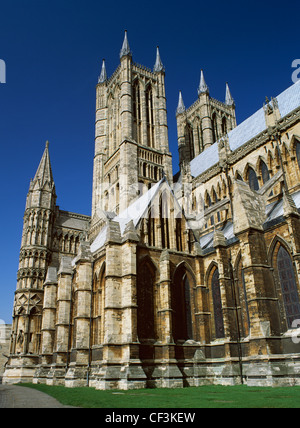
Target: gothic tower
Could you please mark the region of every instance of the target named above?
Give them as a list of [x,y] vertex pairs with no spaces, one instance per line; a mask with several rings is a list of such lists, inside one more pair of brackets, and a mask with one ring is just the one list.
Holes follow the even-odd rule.
[[27,197],[24,218],[22,241],[21,245],[19,267],[17,279],[17,288],[15,296],[11,345],[11,352],[12,356],[21,357],[27,361],[28,371],[30,366],[39,350],[43,302],[43,286],[47,270],[51,257],[51,239],[55,213],[56,196],[49,155],[48,141],[35,176],[31,181]]
[[126,31],[120,55],[120,64],[111,77],[107,77],[104,59],[96,90],[96,116],[95,149],[93,181],[92,224],[96,224],[103,211],[113,212],[117,214],[127,208],[132,201],[152,185],[161,179],[164,173],[171,184],[173,179],[172,168],[172,158],[169,149],[165,89],[165,75],[158,48],[157,47],[156,60],[153,70],[140,65],[133,62]]
[[205,81],[203,70],[201,70],[199,87],[198,88],[198,99],[187,109],[185,108],[181,91],[179,94],[179,100],[176,112],[178,139],[179,157],[180,165],[184,162],[189,162],[231,130],[236,127],[235,103],[231,95],[229,87],[226,82],[225,103],[221,102],[210,97],[209,89]]

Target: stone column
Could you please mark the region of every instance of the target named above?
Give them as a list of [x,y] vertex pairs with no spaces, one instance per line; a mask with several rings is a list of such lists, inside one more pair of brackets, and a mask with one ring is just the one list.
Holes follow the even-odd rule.
[[42,330],[41,350],[42,360],[42,364],[49,365],[52,361],[55,336],[55,325],[56,311],[57,289],[57,271],[56,267],[49,266],[46,279],[44,286],[44,302],[43,309]]
[[76,274],[73,290],[75,306],[74,311],[74,319],[73,319],[75,334],[73,344],[71,360],[66,377],[66,386],[83,386],[88,385],[90,346],[90,332],[91,310],[91,300],[93,263],[89,245],[87,241],[81,241],[79,251],[77,256],[74,260]]
[[160,260],[160,280],[158,292],[160,305],[158,308],[158,318],[160,327],[159,334],[159,340],[155,348],[155,359],[157,362],[154,370],[151,376],[153,384],[157,387],[166,387],[170,388],[183,386],[183,380],[181,371],[179,370],[175,356],[175,345],[172,333],[172,317],[171,294],[170,258],[168,250],[164,250],[161,255]]
[[265,339],[280,334],[280,325],[278,299],[275,290],[274,277],[268,261],[266,243],[264,237],[264,232],[263,225],[266,219],[264,199],[257,192],[253,192],[246,183],[235,181],[233,202],[234,222],[234,233],[240,242],[245,279],[247,297],[250,319],[250,340],[251,353],[256,355],[260,353],[264,354],[270,352],[267,347]]
[[60,265],[57,275],[57,290],[56,313],[56,337],[54,345],[53,364],[47,376],[47,384],[51,385],[58,384],[64,385],[65,370],[66,370],[68,362],[69,341],[70,331],[70,313],[71,305],[72,273],[71,258],[63,256]]
[[203,135],[203,144],[204,150],[210,146],[214,143],[213,138],[212,124],[210,112],[209,99],[209,94],[207,93],[203,93],[199,96],[200,104],[200,111],[201,123]]

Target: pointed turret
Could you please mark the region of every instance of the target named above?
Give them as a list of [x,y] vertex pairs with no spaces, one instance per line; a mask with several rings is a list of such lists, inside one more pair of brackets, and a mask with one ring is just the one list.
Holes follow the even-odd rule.
[[228,83],[226,81],[226,91],[225,100],[225,104],[230,106],[234,105],[234,101],[231,94]]
[[39,181],[40,186],[42,187],[46,182],[53,183],[53,178],[50,160],[49,151],[49,143],[50,142],[46,141],[45,149],[33,181],[33,183]]
[[155,63],[154,68],[154,72],[159,72],[164,71],[164,67],[161,60],[159,51],[159,47],[157,46],[156,62]]
[[182,95],[181,91],[179,91],[179,97],[178,106],[176,111],[176,115],[184,113],[186,109],[185,108]]
[[131,55],[131,53],[128,41],[127,34],[127,30],[125,30],[125,34],[123,43],[122,48],[120,52],[120,58],[127,55]]
[[207,94],[209,93],[209,89],[205,82],[203,70],[201,70],[200,81],[199,87],[198,89],[198,93],[199,97],[202,93],[207,93]]
[[107,79],[107,75],[105,63],[105,59],[103,59],[101,73],[98,79],[98,83],[104,83]]

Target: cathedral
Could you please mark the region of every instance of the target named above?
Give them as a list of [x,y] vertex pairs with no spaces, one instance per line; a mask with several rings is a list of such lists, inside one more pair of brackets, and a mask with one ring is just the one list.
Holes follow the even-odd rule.
[[170,388],[210,384],[262,386],[300,385],[300,217],[300,83],[296,83],[274,98],[262,100],[261,108],[240,124],[236,124],[235,103],[228,85],[224,83],[225,101],[212,98],[202,70],[195,102],[186,109],[183,95],[180,91],[176,114],[180,170],[173,176],[172,155],[169,150],[164,68],[158,47],[153,69],[134,63],[126,31],[117,70],[108,78],[104,60],[96,89],[95,143],[91,216],[60,210],[56,203],[55,183],[51,168],[48,141],[27,195],[14,306],[9,358],[3,377],[3,383],[31,382],[71,387],[88,386],[98,389]]

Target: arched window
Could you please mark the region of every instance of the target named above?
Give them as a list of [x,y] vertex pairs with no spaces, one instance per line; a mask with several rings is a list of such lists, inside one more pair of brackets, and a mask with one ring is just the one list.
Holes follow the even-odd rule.
[[249,185],[252,190],[257,191],[259,190],[259,185],[258,181],[257,176],[253,168],[249,167],[248,173],[248,177]]
[[183,251],[182,238],[182,219],[180,218],[176,218],[176,247],[177,251]]
[[216,268],[212,276],[211,281],[211,286],[213,303],[214,317],[215,331],[215,335],[216,339],[225,337],[224,325],[223,316],[221,296],[221,293],[219,281],[219,272],[217,268]]
[[238,315],[239,325],[241,337],[246,337],[249,335],[250,325],[250,318],[248,304],[246,286],[244,270],[243,268],[241,258],[237,267],[237,281],[235,290],[236,290],[236,303],[238,310]]
[[147,132],[147,145],[150,147],[154,147],[154,125],[153,104],[153,97],[151,85],[150,84],[147,88],[145,95],[146,99],[146,112]]
[[191,288],[193,280],[191,276],[183,264],[176,271],[174,277],[174,281],[172,285],[172,317],[173,333],[173,337],[175,341],[193,339],[192,317],[191,298]]
[[280,246],[277,257],[277,266],[279,278],[281,286],[283,302],[285,310],[288,328],[291,328],[293,321],[300,318],[300,304],[299,297],[293,265],[290,255],[284,247]]
[[223,117],[222,120],[222,135],[226,135],[227,133],[227,122],[226,117]]
[[150,206],[148,217],[147,227],[148,237],[148,242],[149,246],[155,246],[155,219],[153,215],[152,217],[152,209]]
[[97,345],[102,343],[102,336],[103,332],[102,325],[103,321],[104,299],[105,274],[105,264],[103,264],[100,275],[95,275],[93,283],[92,304],[92,337],[91,337],[93,345]]
[[159,211],[160,209],[160,218],[161,234],[161,238],[162,248],[170,248],[169,229],[169,219],[168,202],[167,197],[168,199],[167,193],[163,193],[163,194],[160,198]]
[[135,140],[139,143],[141,143],[141,108],[140,95],[139,82],[140,81],[136,80],[133,85],[133,136]]
[[261,161],[261,171],[262,179],[264,184],[270,180],[270,176],[268,168],[264,161]]
[[299,169],[300,167],[300,144],[298,141],[296,144],[296,155],[298,163]]
[[212,124],[213,138],[213,142],[216,142],[218,139],[218,134],[217,123],[216,114],[215,112],[212,116]]
[[188,123],[185,128],[185,142],[188,152],[188,156],[191,161],[195,156],[194,148],[193,131],[190,125]]
[[143,176],[146,177],[147,177],[147,165],[145,161],[143,164]]
[[141,264],[138,269],[137,284],[137,303],[138,307],[137,312],[137,331],[139,340],[142,341],[148,339],[155,339],[156,334],[155,333],[154,305],[154,296],[155,274],[155,269],[150,262],[146,261]]

